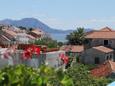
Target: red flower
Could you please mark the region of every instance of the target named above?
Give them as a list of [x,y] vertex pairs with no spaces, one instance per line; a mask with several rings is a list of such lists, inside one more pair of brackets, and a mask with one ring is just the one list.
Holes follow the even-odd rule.
[[40,48],[39,47],[35,47],[35,54],[39,55],[40,53]]
[[40,53],[40,48],[33,45],[34,46],[31,46],[24,50],[23,55],[23,59],[30,59],[32,56],[32,54],[36,54],[39,55]]
[[24,60],[29,59],[31,58],[32,54],[30,52],[26,51],[24,51],[23,54],[23,58]]
[[69,61],[69,59],[66,55],[64,58],[64,62],[66,65]]
[[65,55],[64,53],[60,53],[59,56],[62,60],[63,59]]
[[59,56],[64,63],[65,64],[67,64],[69,62],[69,58],[64,54],[62,53],[63,54],[59,54]]

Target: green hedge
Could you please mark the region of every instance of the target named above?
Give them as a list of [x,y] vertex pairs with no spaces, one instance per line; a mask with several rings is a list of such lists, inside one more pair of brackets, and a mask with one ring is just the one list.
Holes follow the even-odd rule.
[[63,73],[62,70],[56,70],[53,68],[42,65],[44,66],[42,66],[38,69],[33,68],[22,65],[18,65],[16,66],[10,66],[5,68],[1,70],[0,71],[0,86],[73,86],[73,83],[71,78]]
[[96,78],[91,76],[87,66],[79,64],[75,65],[73,67],[69,67],[66,71],[64,71],[61,69],[56,69],[46,66],[43,65],[39,68],[34,68],[23,65],[11,66],[6,67],[0,70],[0,86],[106,86],[109,82],[110,84],[110,80],[109,80],[105,78]]

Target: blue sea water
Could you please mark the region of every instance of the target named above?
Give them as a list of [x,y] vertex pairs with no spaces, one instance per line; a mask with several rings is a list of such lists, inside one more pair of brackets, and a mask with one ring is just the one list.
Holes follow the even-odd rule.
[[51,34],[50,34],[53,39],[58,41],[59,43],[59,41],[62,42],[66,42],[67,40],[66,39],[66,35],[68,34],[64,33],[53,33]]

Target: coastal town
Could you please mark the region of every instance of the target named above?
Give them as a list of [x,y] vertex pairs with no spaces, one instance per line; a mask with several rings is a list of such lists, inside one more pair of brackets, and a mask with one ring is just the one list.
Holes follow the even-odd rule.
[[[112,29],[108,27],[101,28],[98,30],[92,30],[88,32],[82,32],[85,30],[82,28],[77,28],[76,32],[76,36],[78,36],[72,40],[72,39],[69,34],[69,40],[67,40],[71,42],[58,44],[55,46],[52,45],[56,43],[52,43],[49,48],[48,45],[49,44],[45,43],[49,41],[47,40],[54,41],[50,36],[39,28],[29,28],[29,29],[22,27],[18,27],[10,25],[2,25],[1,23],[0,28],[0,68],[3,68],[9,65],[10,66],[14,66],[22,64],[27,66],[35,68],[39,68],[43,65],[46,65],[53,68],[60,69],[60,68],[64,70],[65,71],[72,67],[76,64],[83,65],[90,65],[94,66],[89,69],[90,73],[91,76],[100,78],[102,77],[106,77],[113,80],[115,79],[115,55],[114,51],[115,47],[115,31]],[[82,37],[82,39],[78,39],[81,37]],[[75,39],[76,41],[76,42],[74,41]]]
[[115,10],[114,12],[115,4],[115,0],[0,0],[0,86],[115,86]]

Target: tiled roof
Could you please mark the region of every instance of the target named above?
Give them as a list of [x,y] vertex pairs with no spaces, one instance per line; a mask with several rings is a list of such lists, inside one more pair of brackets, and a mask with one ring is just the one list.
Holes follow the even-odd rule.
[[109,62],[111,66],[112,71],[115,71],[115,62],[111,61],[109,61]]
[[71,49],[71,45],[65,45],[61,47],[60,50],[63,50],[67,52],[68,51]]
[[12,41],[3,35],[0,35],[0,40],[1,42],[6,41]]
[[12,40],[17,36],[15,36],[11,35],[7,33],[2,34],[9,39]]
[[100,30],[101,31],[112,31],[112,29],[108,27],[105,27]]
[[63,50],[67,52],[69,51],[74,52],[79,52],[77,53],[84,51],[84,46],[82,45],[66,45],[64,46],[63,47],[62,45],[61,50]]
[[114,71],[115,71],[115,62],[111,61],[107,60],[109,61],[107,61],[100,65],[97,65],[99,66],[91,70],[91,74],[94,76],[99,77],[105,77],[109,75]]
[[35,29],[30,32],[32,32],[38,35],[44,34],[45,33],[41,30],[39,29]]
[[115,31],[114,31],[111,29],[107,27],[103,28],[101,30],[88,32],[88,34],[84,37],[87,38],[104,38],[115,39]]
[[100,51],[106,53],[113,52],[115,50],[102,46],[98,46],[96,47],[92,47],[92,48]]
[[80,52],[84,51],[84,46],[82,45],[75,45],[77,46],[72,46],[71,48],[71,52]]
[[9,34],[14,37],[17,35],[15,32],[10,30],[4,29],[3,31]]
[[27,35],[30,39],[34,39],[36,38],[31,35],[27,34]]

